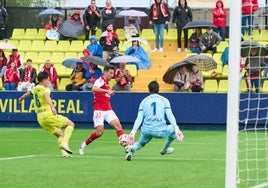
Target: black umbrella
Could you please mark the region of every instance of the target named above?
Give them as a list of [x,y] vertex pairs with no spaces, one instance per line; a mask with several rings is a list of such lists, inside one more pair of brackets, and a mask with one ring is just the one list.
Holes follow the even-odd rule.
[[202,29],[207,28],[216,28],[216,27],[213,23],[203,20],[195,20],[197,21],[192,21],[187,23],[183,28],[184,29],[193,29],[198,28]]
[[168,68],[163,77],[163,80],[165,83],[172,84],[174,83],[174,78],[177,72],[181,67],[186,66],[190,71],[192,67],[192,66],[197,64],[182,61],[184,62],[179,62],[172,65]]
[[187,62],[193,63],[199,66],[199,69],[202,71],[207,71],[212,70],[217,68],[217,62],[211,57],[205,55],[195,54],[197,55],[192,55],[188,57],[185,58],[184,61]]
[[86,56],[82,59],[84,60],[92,63],[94,63],[92,64],[104,66],[109,65],[109,63],[103,59],[99,57],[95,56]]
[[84,34],[84,26],[76,22],[76,21],[67,20],[63,22],[60,26],[58,32],[67,37],[78,38],[79,36]]
[[250,56],[250,49],[255,49],[257,51],[257,55],[260,56],[267,56],[268,54],[268,48],[266,47],[265,47],[259,43],[257,42],[245,41],[241,43],[241,57],[246,57]]

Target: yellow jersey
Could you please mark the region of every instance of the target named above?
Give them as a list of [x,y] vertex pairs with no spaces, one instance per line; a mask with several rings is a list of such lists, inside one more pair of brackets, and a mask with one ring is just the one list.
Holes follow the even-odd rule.
[[49,105],[46,101],[44,96],[46,92],[47,93],[50,95],[50,89],[47,87],[45,87],[41,85],[36,85],[38,86],[33,87],[31,91],[32,96],[33,94],[34,104],[34,108],[36,113],[48,112],[52,110],[51,109]]

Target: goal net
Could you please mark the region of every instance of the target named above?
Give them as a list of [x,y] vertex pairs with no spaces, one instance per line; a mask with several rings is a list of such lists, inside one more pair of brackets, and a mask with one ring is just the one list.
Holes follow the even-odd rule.
[[[225,187],[253,187],[255,188],[268,187],[268,136],[267,132],[268,114],[268,83],[266,66],[268,66],[268,49],[267,6],[267,2],[263,4],[259,2],[257,11],[252,16],[247,18],[242,13],[242,19],[239,11],[243,5],[241,2],[235,2],[230,5],[230,33],[230,51],[229,58],[231,63],[229,65],[229,81],[228,100],[227,123],[227,142],[226,165],[226,176]],[[239,66],[239,61],[238,57],[242,59],[244,63],[244,68],[238,77],[234,74],[239,74],[237,70]],[[244,42],[239,43],[236,37],[239,37],[236,32],[244,33]],[[239,48],[239,52],[235,51],[235,47]],[[236,56],[238,52],[241,57]],[[237,85],[239,89],[237,91]]]

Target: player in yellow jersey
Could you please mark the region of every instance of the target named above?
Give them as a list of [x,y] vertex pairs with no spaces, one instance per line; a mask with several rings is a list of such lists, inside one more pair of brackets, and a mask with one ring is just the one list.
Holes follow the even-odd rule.
[[[58,143],[61,150],[63,158],[64,157],[71,157],[72,152],[69,147],[68,142],[74,128],[74,123],[66,117],[62,116],[63,115],[58,115],[54,105],[53,106],[52,100],[50,96],[50,88],[49,90],[48,86],[50,83],[49,79],[49,75],[45,72],[40,72],[37,77],[39,84],[32,89],[31,91],[26,93],[19,98],[19,102],[20,102],[26,98],[30,97],[31,95],[33,96],[34,104],[34,108],[37,115],[37,120],[41,127],[44,129],[48,132],[55,135],[58,139]],[[64,134],[61,128],[65,128]]]

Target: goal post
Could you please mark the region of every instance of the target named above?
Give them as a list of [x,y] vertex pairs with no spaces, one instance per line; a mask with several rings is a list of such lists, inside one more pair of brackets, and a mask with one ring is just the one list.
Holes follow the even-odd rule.
[[229,64],[228,83],[227,106],[227,115],[226,148],[226,161],[225,184],[225,188],[236,188],[237,157],[238,158],[237,152],[238,148],[238,141],[239,119],[240,83],[239,64],[240,60],[241,26],[241,0],[236,0],[231,2],[229,16],[230,14],[229,29]]

